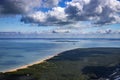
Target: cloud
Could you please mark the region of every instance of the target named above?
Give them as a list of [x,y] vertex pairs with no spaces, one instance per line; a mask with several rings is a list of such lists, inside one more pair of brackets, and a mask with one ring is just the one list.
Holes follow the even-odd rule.
[[120,23],[120,2],[116,0],[72,0],[72,1],[67,3],[68,5],[65,10],[66,14],[68,14],[67,18],[68,16],[68,18],[73,20],[74,21],[94,21],[95,24],[102,24],[100,25],[107,24],[116,23]]
[[38,9],[44,7],[48,8],[51,7],[57,6],[59,2],[59,0],[1,0],[0,3],[0,14],[3,15],[7,15],[11,14],[9,15],[20,14],[28,14],[31,12],[37,11],[34,9]]
[[[81,21],[90,21],[92,24],[97,25],[104,25],[109,24],[120,23],[120,1],[118,0],[72,0],[68,2],[64,2],[66,3],[66,6],[64,7],[60,7],[62,6],[58,5],[61,0],[1,0],[0,3],[0,14],[13,14],[11,15],[17,14],[21,14],[23,15],[21,21],[25,23],[31,23],[38,24],[40,26],[58,26],[69,25],[74,26],[74,24],[78,24]],[[41,8],[46,8],[49,10],[43,11],[41,10]]]
[[63,25],[70,24],[71,22],[67,20],[66,16],[67,16],[64,11],[64,8],[60,7],[53,7],[55,8],[51,8],[53,9],[47,12],[44,12],[38,11],[34,13],[30,14],[26,16],[23,16],[21,20],[22,22],[29,23],[35,23],[39,25],[48,26],[54,26],[58,25],[56,26],[60,25],[58,26]]
[[42,0],[42,6],[48,8],[56,6],[59,4],[60,0]]
[[71,33],[71,30],[63,29],[59,29],[57,30],[53,30],[52,33]]
[[40,2],[42,1],[38,0],[1,0],[0,3],[0,14],[3,15],[7,15],[5,14],[9,15],[10,13],[10,15],[19,14],[23,14],[27,13],[31,11],[35,8],[40,6]]
[[[99,30],[94,33],[105,34],[115,33],[112,29],[107,29],[103,30]],[[116,30],[116,32],[117,32],[117,31]]]
[[[59,6],[51,8],[53,9],[48,11],[49,12],[43,12],[39,11],[32,14],[26,15],[28,16],[24,16],[21,20],[22,21],[26,23],[26,22],[29,23],[37,23],[37,24],[46,26],[49,25],[57,25],[55,26],[64,25],[69,25],[74,23],[78,23],[80,21],[90,21],[96,25],[103,25],[107,24],[120,23],[120,2],[117,0],[73,0],[71,1],[66,3],[67,6],[63,8],[64,7],[59,7]],[[56,3],[52,3],[54,4],[56,5],[60,2],[55,0],[52,1]],[[47,3],[51,3],[50,1],[47,1]],[[51,5],[46,5],[49,6]]]
[[114,30],[110,28],[106,29],[103,30],[101,29],[94,32],[92,33],[95,34],[120,34],[120,30]]

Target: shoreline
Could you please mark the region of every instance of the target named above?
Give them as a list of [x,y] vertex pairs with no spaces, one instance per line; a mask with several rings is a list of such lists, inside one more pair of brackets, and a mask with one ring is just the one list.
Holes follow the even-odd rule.
[[18,71],[16,70],[23,69],[28,68],[28,67],[36,64],[40,64],[46,61],[47,60],[48,60],[58,55],[59,53],[55,55],[51,55],[45,58],[34,62],[26,65],[21,66],[17,68],[12,69],[4,71],[0,71],[3,73],[12,72]]
[[66,51],[73,50],[74,49],[78,49],[76,48],[70,48],[72,49],[67,49],[57,53],[57,54],[52,55],[48,56],[43,59],[33,62],[29,64],[28,64],[15,68],[3,71],[1,71],[2,73],[13,72],[18,71],[16,70],[23,69],[28,68],[28,67],[36,64],[40,64],[56,56],[57,56],[62,53]]
[[[0,73],[0,80],[36,80],[52,80],[56,79],[60,80],[64,79],[65,80],[74,80],[72,79],[79,80],[92,80],[97,79],[95,80],[104,79],[115,79],[115,77],[119,76],[119,70],[118,70],[120,67],[120,58],[119,51],[120,53],[120,48],[108,47],[101,47],[97,48],[81,48],[65,51],[58,54],[49,55],[33,63],[25,66],[19,67],[17,69],[13,68],[10,72],[2,73]],[[89,74],[93,73],[92,74],[92,75]],[[115,75],[111,76],[113,74]],[[117,73],[115,74],[113,73]],[[103,55],[100,55],[101,54]]]

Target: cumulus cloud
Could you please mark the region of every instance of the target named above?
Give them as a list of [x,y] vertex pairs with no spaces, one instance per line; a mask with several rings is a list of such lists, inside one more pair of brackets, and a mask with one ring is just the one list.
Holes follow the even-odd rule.
[[1,0],[0,3],[0,14],[4,14],[2,15],[7,14],[23,14],[27,13],[37,7],[40,6],[40,2],[42,1],[39,0]]
[[[111,29],[106,29],[104,30],[100,30],[96,31],[96,33],[105,34],[116,33]],[[117,32],[117,31],[116,30],[116,32]]]
[[[34,23],[39,25],[48,26],[52,26],[69,25],[78,24],[78,22],[83,21],[89,21],[95,25],[102,25],[109,24],[120,23],[120,1],[118,0],[72,0],[68,2],[66,2],[66,6],[64,7],[60,7],[62,6],[58,5],[61,0],[1,0],[0,3],[0,14],[24,14],[21,20],[22,22],[27,23]],[[42,8],[51,8],[47,11],[44,11],[40,10]],[[35,10],[36,8],[37,10],[37,11]]]
[[67,16],[64,11],[64,8],[60,7],[53,7],[55,8],[51,8],[53,9],[47,12],[44,12],[38,11],[34,13],[30,14],[26,16],[23,16],[21,20],[22,22],[29,23],[37,23],[38,25],[51,26],[56,25],[54,26],[59,25],[65,25],[70,23],[72,23],[68,21],[66,17]]
[[[120,1],[116,0],[73,0],[71,1],[66,3],[67,6],[63,8],[64,7],[59,7],[59,6],[51,8],[53,9],[47,12],[43,12],[39,11],[32,14],[30,14],[26,16],[24,16],[21,20],[21,21],[31,23],[31,22],[36,23],[40,25],[67,25],[75,23],[78,23],[80,21],[90,21],[95,24],[98,25],[98,24],[101,25],[107,24],[120,23]],[[58,4],[58,1],[54,0],[52,1],[56,3],[52,3],[56,5]],[[49,0],[48,3],[51,3]],[[51,5],[46,5],[49,6]]]
[[66,14],[68,14],[68,18],[71,19],[78,21],[78,20],[82,21],[91,20],[89,21],[94,21],[95,24],[104,24],[115,23],[119,23],[120,21],[120,13],[119,15],[120,11],[120,2],[116,0],[72,0],[72,1],[67,3],[68,5],[65,10]]
[[106,29],[100,29],[94,32],[91,33],[95,34],[120,34],[120,30],[114,30],[110,28]]
[[38,9],[44,7],[48,8],[51,7],[57,6],[59,2],[59,0],[1,0],[0,3],[0,14],[4,14],[2,15],[8,14],[6,15],[10,14],[14,15],[15,14],[29,14],[31,12],[37,11],[34,9]]

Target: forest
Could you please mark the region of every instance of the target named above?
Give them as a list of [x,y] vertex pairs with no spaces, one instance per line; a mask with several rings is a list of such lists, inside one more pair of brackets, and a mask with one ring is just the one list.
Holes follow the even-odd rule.
[[105,48],[80,48],[72,50],[66,51],[57,55],[52,58],[47,60],[42,63],[33,65],[32,66],[28,66],[28,68],[22,69],[20,69],[16,71],[12,72],[0,73],[0,80],[105,80],[109,78],[111,80],[112,80],[112,77],[108,76],[110,75],[118,68],[120,68],[120,48],[107,48],[103,47]]

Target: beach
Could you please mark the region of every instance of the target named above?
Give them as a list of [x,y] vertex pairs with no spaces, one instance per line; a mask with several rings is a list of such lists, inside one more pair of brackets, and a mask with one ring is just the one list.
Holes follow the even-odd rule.
[[[95,47],[109,47],[107,46],[112,47],[120,47],[120,41],[113,40],[113,41],[95,40],[93,41],[89,40],[73,39],[66,39],[68,40],[65,39],[64,41],[69,41],[67,40],[71,41],[77,40],[79,42],[55,42],[57,41],[61,41],[61,39],[56,39],[53,41],[52,41],[48,39],[49,40],[44,40],[44,41],[40,39],[36,40],[37,39],[23,40],[9,40],[5,39],[7,40],[0,40],[0,72],[5,72],[9,70],[12,71],[15,67],[15,69],[22,66],[27,67],[23,65],[28,65],[32,63],[32,64],[38,62],[42,61],[41,60],[42,58],[42,60],[47,58],[47,56],[54,55],[58,54],[56,53],[62,53],[60,52],[64,51],[77,48]],[[92,44],[94,41],[94,45]]]
[[[106,78],[102,80],[106,80],[109,76],[110,74],[114,73],[115,70],[119,68],[120,60],[120,48],[108,47],[100,48],[100,47],[98,48],[80,48],[69,50],[59,53],[59,54],[47,57],[39,61],[34,62],[34,63],[23,66],[13,69],[10,70],[6,72],[2,73],[0,73],[0,80],[36,80],[94,80],[94,79],[98,80],[102,78]],[[119,71],[115,72],[119,74]],[[117,75],[118,74],[114,75],[117,76]],[[113,78],[113,77],[109,77],[111,78]]]
[[30,64],[29,64],[16,68],[5,71],[2,72],[4,73],[9,72],[13,72],[19,70],[19,69],[23,69],[28,68],[28,67],[33,65],[42,63],[49,59],[54,58],[52,57],[57,56],[57,53],[56,55],[52,55],[45,58],[41,60],[39,60]]
[[[88,71],[92,72],[95,78],[99,79],[99,78],[104,76],[106,74],[102,74],[104,73],[109,74],[107,73],[109,69],[111,73],[116,65],[120,63],[120,54],[119,56],[120,48],[120,41],[108,41],[100,40],[102,41],[95,40],[93,45],[90,40],[81,40],[78,42],[68,42],[61,42],[45,41],[43,42],[39,40],[29,40],[31,41],[26,40],[20,41],[22,40],[18,40],[12,41],[7,40],[5,41],[1,41],[0,44],[1,47],[0,54],[1,52],[0,57],[1,60],[0,65],[0,80],[47,80],[91,80],[87,78],[92,78],[94,77],[88,74],[92,74]],[[97,76],[97,75],[101,75],[102,76]],[[95,71],[95,72],[92,71],[96,70]],[[99,71],[100,69],[100,73]]]

